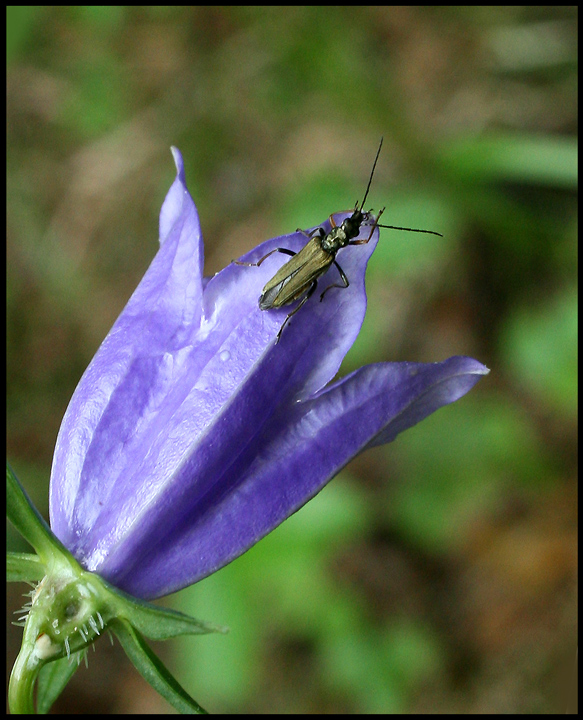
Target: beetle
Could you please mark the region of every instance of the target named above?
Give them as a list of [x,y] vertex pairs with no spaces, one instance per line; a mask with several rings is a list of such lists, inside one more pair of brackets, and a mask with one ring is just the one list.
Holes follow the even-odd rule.
[[[272,253],[278,252],[292,256],[265,285],[259,299],[259,308],[263,310],[276,309],[300,299],[298,306],[288,314],[277,335],[277,343],[285,326],[293,315],[298,312],[313,294],[317,286],[318,280],[334,263],[344,284],[335,283],[329,286],[321,293],[320,302],[329,290],[335,287],[345,289],[349,287],[348,278],[335,259],[337,252],[348,245],[359,245],[368,243],[377,227],[432,234],[443,236],[439,233],[433,231],[382,225],[378,222],[385,209],[384,207],[375,218],[371,210],[363,212],[364,204],[368,195],[383,141],[382,137],[373,165],[363,200],[359,208],[358,201],[351,216],[344,219],[339,226],[335,223],[333,214],[328,217],[332,229],[327,233],[321,225],[310,232],[296,229],[308,238],[307,244],[297,253],[286,248],[276,248],[272,250],[255,263],[235,261],[234,264],[259,267]],[[363,226],[371,226],[371,231],[367,238],[355,240],[359,235]]]

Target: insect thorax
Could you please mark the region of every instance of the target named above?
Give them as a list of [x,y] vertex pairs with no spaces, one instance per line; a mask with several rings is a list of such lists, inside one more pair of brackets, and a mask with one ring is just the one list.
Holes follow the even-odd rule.
[[346,245],[350,239],[342,225],[332,229],[321,241],[321,246],[323,250],[329,253],[336,253],[338,250]]

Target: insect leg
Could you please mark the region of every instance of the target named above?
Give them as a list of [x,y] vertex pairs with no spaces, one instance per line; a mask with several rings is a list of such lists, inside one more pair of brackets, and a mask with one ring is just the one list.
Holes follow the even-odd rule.
[[318,234],[322,237],[324,237],[325,233],[322,227],[318,227],[313,230],[309,232],[300,228],[297,228],[296,231],[302,233],[306,238],[311,239],[317,234]]
[[288,314],[277,335],[276,344],[278,343],[283,330],[285,326],[293,315],[298,312],[303,305],[304,305],[314,292],[317,286],[317,280],[314,280],[311,285],[305,296],[294,310]]
[[276,248],[264,256],[257,262],[253,263],[233,260],[231,263],[244,266],[260,266],[266,258],[276,252],[283,253],[292,256],[296,255],[296,252],[290,250],[285,248]]
[[[316,234],[320,235],[320,238],[324,238],[326,234],[323,228],[320,226],[309,232],[297,227],[296,232],[300,232],[311,240]],[[334,219],[334,214],[330,215],[328,220],[330,223],[332,229],[336,228],[337,225]]]
[[341,289],[345,289],[349,287],[349,282],[344,272],[337,262],[334,260],[333,262],[337,268],[344,283],[344,285],[336,284],[331,285],[325,289],[322,293],[320,298],[320,302],[322,301],[325,294],[329,289],[336,287]]

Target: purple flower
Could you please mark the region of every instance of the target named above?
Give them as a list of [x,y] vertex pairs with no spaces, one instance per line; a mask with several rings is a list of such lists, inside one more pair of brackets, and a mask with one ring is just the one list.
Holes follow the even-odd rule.
[[[366,265],[378,240],[378,228],[368,244],[342,250],[338,258],[351,283],[347,290],[332,290],[319,302],[320,291],[338,281],[335,267],[322,278],[317,292],[286,326],[278,344],[275,338],[290,308],[262,311],[257,306],[262,286],[289,257],[275,253],[259,267],[228,266],[212,278],[202,279],[203,246],[197,210],[186,188],[182,156],[173,149],[178,174],[164,202],[160,218],[160,248],[148,270],[84,374],[70,402],[58,436],[51,475],[50,510],[52,530],[84,567],[137,597],[148,599],[171,593],[206,576],[235,559],[309,500],[361,450],[393,440],[398,434],[467,392],[488,369],[472,358],[454,357],[440,364],[384,363],[367,366],[328,386],[360,329],[366,308],[364,277]],[[254,262],[277,246],[298,251],[307,242],[304,234],[298,233],[266,241],[245,257]]]

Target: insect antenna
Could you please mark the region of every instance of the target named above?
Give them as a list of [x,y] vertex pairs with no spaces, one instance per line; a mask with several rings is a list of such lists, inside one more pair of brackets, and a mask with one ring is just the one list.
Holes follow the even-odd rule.
[[442,234],[435,231],[432,231],[420,229],[416,229],[396,226],[391,226],[376,224],[376,227],[380,227],[388,229],[393,229],[420,233],[433,234],[442,237],[444,236]]
[[361,212],[364,206],[371,184],[380,152],[382,147],[384,137],[381,137],[380,144],[373,165],[369,179],[367,187],[363,200],[359,209],[359,212]]
[[[358,212],[362,212],[363,207],[369,192],[379,155],[380,154],[384,138],[382,136],[373,165],[364,197]],[[394,229],[398,230],[431,234],[443,237],[443,234],[433,231],[395,226],[380,225],[377,221],[373,227],[380,227],[388,229]],[[377,219],[381,217],[382,210]]]

